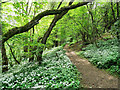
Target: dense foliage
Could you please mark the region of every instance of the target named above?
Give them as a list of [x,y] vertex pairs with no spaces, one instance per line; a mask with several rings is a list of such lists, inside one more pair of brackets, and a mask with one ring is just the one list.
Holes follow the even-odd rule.
[[[93,0],[88,0],[91,2],[76,2],[76,0],[69,0],[67,3],[65,0],[61,0],[61,2],[49,2],[52,0],[9,0],[4,2],[0,2],[1,9],[1,17],[2,15],[1,21],[2,31],[0,31],[0,37],[3,37],[0,41],[1,45],[1,52],[0,58],[2,58],[0,62],[2,69],[3,74],[1,80],[3,84],[3,88],[27,88],[31,87],[38,88],[78,88],[80,83],[79,78],[78,79],[79,74],[75,66],[71,63],[69,59],[65,54],[63,48],[57,46],[65,46],[67,42],[71,45],[80,42],[80,48],[84,47],[88,45],[87,47],[82,49],[83,51],[81,52],[88,60],[99,68],[104,69],[108,69],[112,72],[120,73],[119,66],[120,68],[120,61],[118,53],[119,45],[118,41],[120,41],[120,2],[109,2],[96,2]],[[109,41],[107,38],[102,38],[106,33],[111,36]],[[57,47],[59,48],[52,48]]]
[[80,74],[77,70],[75,66],[73,65],[69,59],[65,54],[65,52],[62,47],[58,47],[50,50],[45,51],[43,57],[43,61],[41,65],[40,66],[35,63],[36,62],[28,63],[23,62],[26,64],[22,64],[18,66],[15,66],[8,71],[8,72],[3,74],[3,78],[1,78],[2,84],[2,88],[48,88],[46,89],[51,88],[51,89],[54,88],[80,88]]
[[[70,11],[63,17],[57,22],[52,30],[50,35],[48,38],[44,48],[51,48],[55,46],[61,45],[66,42],[70,42],[70,44],[73,44],[82,40],[83,44],[87,44],[96,42],[97,39],[106,32],[110,32],[113,36],[117,36],[116,35],[117,28],[112,31],[110,31],[111,26],[114,24],[119,17],[119,3],[113,2],[94,2],[80,7],[79,7]],[[11,1],[3,4],[2,6],[3,10],[1,11],[3,16],[1,20],[2,22],[2,28],[3,34],[4,34],[12,28],[22,26],[29,22],[32,19],[38,14],[43,11],[51,9],[56,9],[59,4],[59,2],[49,2],[46,0],[41,1],[41,2],[32,0],[34,1],[33,2],[24,0],[25,1],[19,0],[21,1]],[[21,62],[22,60],[30,58],[36,54],[34,54],[35,50],[33,48],[37,46],[41,48],[41,44],[37,42],[38,38],[42,38],[44,37],[44,35],[47,31],[54,17],[52,16],[46,16],[39,21],[39,24],[36,25],[27,32],[19,34],[14,36],[8,40],[7,41],[8,45],[5,41],[6,52],[7,51],[8,64],[11,66],[15,65],[14,59],[12,53],[8,44],[10,45],[14,55],[16,57],[17,61]],[[61,5],[61,7],[65,6],[69,3],[64,1]],[[77,2],[72,3],[76,5]],[[23,52],[26,51],[28,52]],[[40,40],[41,43],[41,39]]]
[[119,75],[120,71],[119,66],[120,68],[120,63],[119,52],[118,54],[119,46],[118,48],[119,43],[117,39],[111,39],[106,41],[102,40],[99,40],[97,44],[98,44],[99,48],[95,46],[97,45],[93,44],[90,44],[86,47],[81,50],[83,51],[78,54],[83,54],[86,59],[87,57],[89,61],[96,66],[101,69],[108,69],[113,73],[115,73]]

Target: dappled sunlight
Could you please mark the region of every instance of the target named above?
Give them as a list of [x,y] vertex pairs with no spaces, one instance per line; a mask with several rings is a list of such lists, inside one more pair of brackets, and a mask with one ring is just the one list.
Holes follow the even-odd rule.
[[69,46],[66,46],[65,49],[67,51],[66,54],[70,59],[75,66],[76,64],[76,66],[79,71],[80,73],[81,71],[82,77],[82,82],[81,82],[85,87],[92,88],[117,88],[118,86],[118,78],[114,77],[110,75],[106,72],[103,70],[98,69],[94,66],[91,64],[90,63],[87,59],[81,59],[79,55],[78,57],[75,52],[70,50],[71,49],[67,48]]
[[14,89],[18,88],[23,89],[35,88],[56,89],[72,89],[74,90],[84,88],[116,88],[118,85],[118,79],[116,78],[120,76],[120,64],[119,66],[120,60],[119,56],[120,38],[120,0],[109,0],[110,2],[106,2],[108,0],[104,0],[105,2],[98,2],[95,0],[82,0],[83,2],[78,1],[80,0],[4,0],[0,2],[0,51],[1,68],[2,74],[0,80],[2,83],[2,89],[6,88],[10,89],[14,88]]

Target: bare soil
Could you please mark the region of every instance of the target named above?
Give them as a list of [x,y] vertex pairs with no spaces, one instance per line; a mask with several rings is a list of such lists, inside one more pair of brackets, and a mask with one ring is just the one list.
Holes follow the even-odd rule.
[[82,84],[84,88],[118,88],[118,78],[107,73],[105,70],[99,69],[94,66],[87,60],[80,57],[76,55],[75,50],[74,52],[72,48],[72,51],[68,46],[67,44],[64,48],[66,50],[66,54],[70,59],[72,62],[77,68],[80,73],[82,73],[82,79],[81,84]]

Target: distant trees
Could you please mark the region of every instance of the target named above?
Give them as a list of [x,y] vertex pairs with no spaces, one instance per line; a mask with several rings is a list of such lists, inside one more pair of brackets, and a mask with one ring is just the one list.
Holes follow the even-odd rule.
[[[9,18],[11,22],[11,16],[12,18],[13,16],[17,23],[15,24],[16,26],[12,25],[8,23],[8,24],[4,21],[2,21],[3,26],[2,45],[1,54],[2,52],[2,61],[3,59],[2,66],[3,66],[2,71],[4,72],[8,70],[8,63],[9,63],[13,60],[17,63],[19,64],[23,58],[28,60],[32,62],[32,61],[37,60],[40,64],[42,60],[42,54],[44,50],[45,47],[49,47],[56,46],[60,45],[66,42],[70,42],[71,44],[77,42],[82,41],[82,45],[86,45],[90,43],[95,43],[97,47],[97,40],[106,32],[111,32],[111,28],[114,23],[120,19],[120,15],[119,2],[110,2],[106,3],[100,2],[91,2],[95,0],[90,0],[87,2],[78,2],[80,3],[74,2],[77,4],[73,4],[74,0],[71,0],[68,4],[68,6],[61,7],[62,4],[63,6],[63,0],[59,3],[57,8],[57,3],[53,2],[48,4],[50,4],[49,10],[46,9],[48,8],[43,8],[47,4],[44,2],[32,2],[31,4],[29,0],[26,2],[15,2],[12,4],[15,9],[15,11],[14,11],[17,15],[18,16],[14,16],[8,15],[7,19]],[[119,33],[117,29],[116,29],[112,31],[114,32],[114,34],[118,39],[119,37]],[[10,52],[8,53],[7,51],[6,53],[6,49]]]
[[[47,39],[49,36],[51,32],[53,27],[55,26],[56,22],[64,16],[69,10],[74,9],[81,6],[86,5],[88,3],[90,2],[87,2],[82,2],[72,5],[71,5],[74,0],[71,0],[69,4],[70,6],[63,7],[59,9],[49,10],[44,11],[40,13],[36,16],[30,21],[26,24],[22,26],[18,27],[13,27],[15,28],[10,29],[5,33],[2,35],[2,53],[1,51],[2,55],[2,61],[3,59],[2,67],[3,65],[2,71],[4,72],[8,70],[8,59],[6,53],[6,51],[4,43],[11,38],[16,35],[21,33],[29,31],[32,27],[34,31],[34,26],[38,24],[42,17],[43,18],[45,16],[52,15],[56,15],[54,19],[52,24],[50,26],[48,30],[44,35],[41,41],[42,44],[46,44]],[[42,50],[39,51],[39,53],[37,57],[37,61],[40,63],[41,61],[43,49],[44,48],[40,47],[41,48],[37,47]],[[23,8],[22,6],[22,10],[26,13],[27,16],[27,13]],[[88,0],[91,2],[92,1],[94,0]],[[20,3],[23,5],[23,4],[21,1]],[[28,10],[27,8],[26,6],[26,10]],[[18,5],[17,6],[18,8]]]
[[[69,14],[66,18],[66,23],[70,22],[69,23],[69,25],[67,24],[65,25],[69,28],[65,30],[69,31],[68,32],[68,36],[73,37],[75,36],[74,41],[76,40],[77,42],[82,40],[79,39],[82,39],[83,45],[85,44],[94,43],[97,45],[97,39],[99,39],[103,34],[107,32],[107,33],[111,32],[111,26],[115,24],[114,23],[118,20],[117,18],[119,17],[119,13],[120,9],[118,9],[119,5],[119,2],[110,2],[105,3],[101,2],[95,2],[91,3],[86,6],[84,6],[80,8],[68,13]],[[76,14],[72,16],[72,14],[73,12]],[[70,25],[71,26],[73,27],[71,31],[71,29]],[[67,19],[68,18],[68,20],[72,20],[71,21],[67,21]],[[74,34],[72,32],[76,32],[76,34]],[[71,32],[72,33],[71,35],[69,32]],[[110,4],[112,3],[112,5]],[[114,18],[115,16],[115,20]],[[116,36],[115,34],[114,36]]]

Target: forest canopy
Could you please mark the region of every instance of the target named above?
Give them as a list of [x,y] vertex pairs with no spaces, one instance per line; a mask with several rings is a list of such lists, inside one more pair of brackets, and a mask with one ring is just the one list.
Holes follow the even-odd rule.
[[[0,60],[2,74],[3,78],[0,78],[3,84],[3,88],[16,88],[20,87],[23,88],[27,87],[28,88],[37,86],[49,88],[65,88],[63,87],[69,88],[74,87],[72,88],[77,88],[82,87],[78,85],[80,85],[80,81],[78,77],[80,74],[70,58],[67,57],[65,50],[68,50],[68,54],[70,52],[69,48],[76,50],[76,54],[87,59],[91,63],[100,69],[106,69],[111,72],[119,76],[120,70],[120,48],[119,50],[120,44],[120,1],[118,0],[59,0],[2,0],[0,3],[0,13],[1,17],[0,30],[0,50],[1,48],[0,54],[1,62]],[[6,77],[9,76],[10,78]],[[29,82],[32,81],[32,83]]]
[[2,35],[1,46],[2,46],[1,50],[2,58],[2,70],[3,72],[7,71],[10,67],[15,65],[16,64],[20,64],[22,61],[27,60],[30,62],[37,61],[40,65],[42,61],[42,54],[45,49],[50,49],[50,48],[59,46],[64,45],[67,43],[73,44],[78,42],[82,42],[82,45],[95,44],[98,48],[97,42],[99,38],[103,39],[103,37],[102,37],[105,33],[109,33],[112,37],[116,37],[119,41],[119,29],[120,15],[119,10],[120,12],[120,6],[118,0],[109,0],[112,2],[98,2],[95,0],[86,0],[82,1],[72,0],[66,2],[65,0],[61,0],[56,2],[54,1],[45,0],[41,1],[21,0],[17,1],[15,0],[12,0],[8,1],[2,1],[1,4],[1,9],[2,7],[1,13],[2,19],[1,17]]

